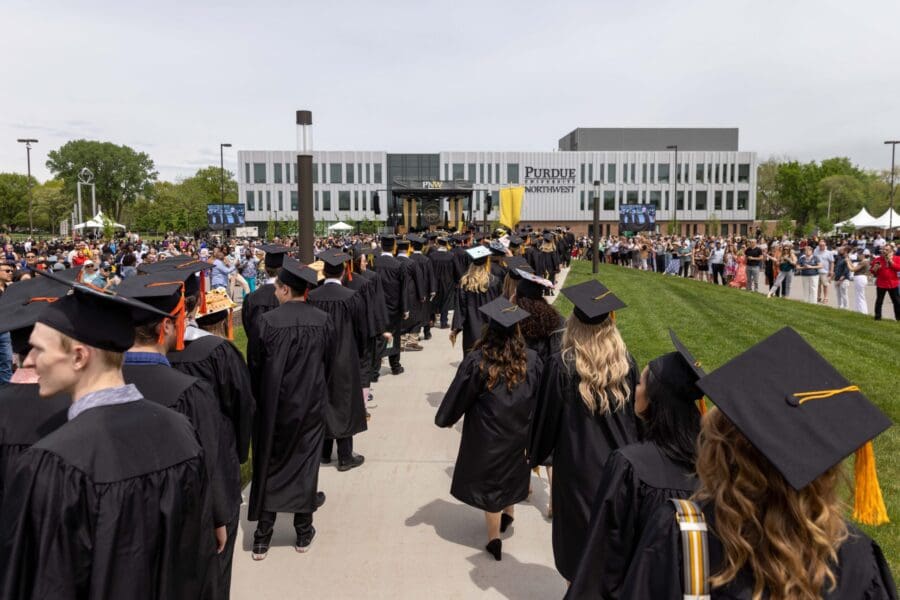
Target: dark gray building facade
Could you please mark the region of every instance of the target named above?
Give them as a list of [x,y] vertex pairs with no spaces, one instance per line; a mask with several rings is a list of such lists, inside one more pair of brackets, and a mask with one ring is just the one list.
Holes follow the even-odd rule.
[[559,151],[666,151],[668,146],[677,145],[679,152],[701,151],[738,152],[738,128],[577,128],[559,140]]

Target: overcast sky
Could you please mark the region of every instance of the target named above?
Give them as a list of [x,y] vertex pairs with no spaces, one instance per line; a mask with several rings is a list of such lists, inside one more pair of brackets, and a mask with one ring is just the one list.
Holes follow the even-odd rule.
[[5,0],[0,13],[0,171],[25,171],[25,151],[16,138],[38,137],[31,166],[38,179],[46,179],[46,153],[73,138],[110,140],[151,154],[164,180],[189,175],[202,166],[218,163],[218,143],[232,142],[225,164],[234,170],[237,149],[294,149],[294,111],[313,110],[315,149],[410,152],[452,150],[553,150],[559,138],[577,126],[739,126],[741,150],[757,152],[761,160],[773,154],[808,160],[843,154],[866,168],[889,168],[891,151],[881,142],[900,138],[900,1],[707,1],[655,2],[490,0],[277,2],[216,0],[72,2]]

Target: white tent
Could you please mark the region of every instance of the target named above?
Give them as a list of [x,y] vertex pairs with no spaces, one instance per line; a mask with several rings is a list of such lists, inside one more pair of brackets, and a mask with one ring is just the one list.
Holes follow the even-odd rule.
[[846,228],[860,229],[863,228],[880,228],[879,224],[875,218],[864,208],[862,208],[859,213],[850,219],[842,223],[838,224],[839,227]]
[[349,231],[353,229],[353,227],[343,222],[338,222],[328,227],[328,231]]
[[[79,230],[87,228],[92,229],[101,229],[105,226],[102,211],[98,211],[97,215],[85,223],[81,223],[74,226],[75,230]],[[112,223],[114,228],[125,229],[124,225],[116,223]]]
[[887,229],[892,226],[895,229],[900,227],[900,215],[892,209],[888,209],[885,213],[876,220],[880,228]]

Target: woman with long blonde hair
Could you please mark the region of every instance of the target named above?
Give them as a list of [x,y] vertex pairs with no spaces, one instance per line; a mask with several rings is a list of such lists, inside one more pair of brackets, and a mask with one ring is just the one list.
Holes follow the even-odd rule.
[[[873,526],[888,521],[875,470],[870,441],[892,423],[793,330],[786,327],[701,380],[696,383],[717,405],[702,420],[697,461],[698,489],[691,503],[675,505],[661,506],[650,519],[629,570],[621,598],[679,599],[692,595],[720,598],[787,600],[896,598],[895,585],[879,546],[844,518],[842,460],[856,449],[855,519]],[[690,518],[679,522],[690,511]]]
[[470,351],[481,336],[483,327],[486,322],[478,309],[487,304],[501,295],[503,282],[497,277],[491,274],[489,258],[492,251],[481,245],[466,249],[472,260],[467,271],[460,281],[457,293],[457,306],[453,317],[450,338],[454,344],[459,333],[463,332],[463,349],[464,355]]
[[637,380],[636,366],[616,327],[614,311],[626,305],[603,285],[593,280],[563,290],[563,294],[575,305],[573,313],[567,320],[559,351],[548,360],[533,423],[528,459],[533,466],[539,466],[552,452],[554,473],[552,491],[553,520],[552,537],[556,568],[569,582],[574,578],[583,550],[593,502],[604,465],[612,451],[640,440],[632,401]]

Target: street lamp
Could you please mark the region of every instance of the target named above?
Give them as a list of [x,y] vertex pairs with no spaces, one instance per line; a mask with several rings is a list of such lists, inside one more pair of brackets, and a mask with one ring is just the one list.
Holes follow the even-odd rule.
[[232,147],[232,143],[220,143],[220,169],[221,183],[220,187],[221,191],[220,214],[220,223],[224,232],[225,227],[224,216],[225,191],[224,168],[224,158],[223,149],[226,147]]
[[592,247],[592,273],[597,275],[599,268],[599,200],[601,192],[601,183],[598,179],[593,182],[594,188],[593,207],[593,224]]
[[674,215],[673,222],[673,228],[677,230],[678,226],[677,217],[677,177],[680,171],[678,160],[678,144],[665,146],[669,150],[674,150],[674,160],[675,166],[674,171],[672,174],[674,186],[673,207],[674,208],[673,215]]
[[896,145],[900,144],[900,140],[896,140],[894,141],[885,141],[884,143],[892,146],[891,178],[890,187],[890,201],[889,224],[889,231],[890,239],[894,240],[893,231],[893,224],[892,219],[894,212],[894,184],[895,162],[895,155]]
[[[483,216],[483,224],[484,232],[488,234],[488,216],[492,209],[492,196],[489,190],[486,193],[485,200]],[[509,232],[512,234],[513,232]]]
[[299,260],[305,264],[311,264],[314,260],[314,223],[313,200],[313,166],[312,113],[307,110],[297,110],[296,115],[297,140],[298,222],[298,241],[300,253]]
[[30,152],[32,143],[38,143],[38,139],[26,138],[16,140],[20,143],[26,144],[27,164],[28,190],[29,196],[29,234],[33,239],[33,197],[30,166]]

